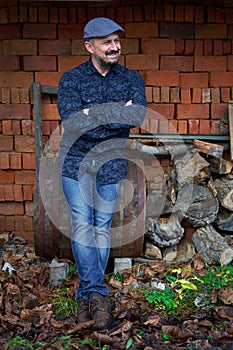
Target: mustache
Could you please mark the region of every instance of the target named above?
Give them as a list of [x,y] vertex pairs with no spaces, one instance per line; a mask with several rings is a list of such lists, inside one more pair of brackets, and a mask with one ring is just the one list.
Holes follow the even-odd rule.
[[106,54],[107,55],[115,54],[119,53],[119,50],[109,50],[111,51],[107,51]]

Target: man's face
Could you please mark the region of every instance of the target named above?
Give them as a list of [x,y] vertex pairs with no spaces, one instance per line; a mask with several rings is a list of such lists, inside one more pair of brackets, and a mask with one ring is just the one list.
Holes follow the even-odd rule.
[[120,42],[119,35],[115,33],[114,33],[107,36],[100,38],[94,38],[87,42],[85,42],[85,45],[87,50],[92,56],[96,63],[102,67],[108,67],[113,65],[118,62],[121,52],[121,47]]

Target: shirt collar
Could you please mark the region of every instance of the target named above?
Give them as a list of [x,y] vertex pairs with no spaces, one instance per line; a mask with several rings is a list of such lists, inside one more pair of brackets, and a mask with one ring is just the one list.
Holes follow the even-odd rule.
[[[91,57],[87,62],[87,69],[86,73],[90,75],[98,73],[96,74],[100,74],[99,73],[95,67],[94,66],[91,60]],[[116,64],[110,68],[109,72],[108,73],[110,72],[113,73],[117,72],[119,64],[118,66],[118,63]]]

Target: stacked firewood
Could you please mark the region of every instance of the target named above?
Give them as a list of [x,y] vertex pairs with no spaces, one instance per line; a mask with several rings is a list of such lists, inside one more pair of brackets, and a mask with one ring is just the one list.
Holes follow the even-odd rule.
[[[231,241],[233,229],[233,162],[224,158],[224,146],[195,139],[188,147],[181,144],[170,144],[159,147],[149,146],[139,142],[132,143],[131,148],[146,154],[162,155],[171,154],[173,161],[173,166],[169,173],[165,173],[165,178],[163,186],[150,192],[147,197],[146,214],[146,228],[144,257],[155,260],[164,260],[170,262],[179,262],[190,261],[196,253],[202,254],[205,264],[229,264],[233,259],[233,245]],[[186,239],[185,230],[188,225],[195,229],[191,239]]]

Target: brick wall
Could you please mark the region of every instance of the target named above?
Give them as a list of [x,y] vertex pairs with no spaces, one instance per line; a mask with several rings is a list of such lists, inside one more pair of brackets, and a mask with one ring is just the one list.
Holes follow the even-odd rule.
[[[175,0],[171,2],[164,0],[151,1],[124,0],[81,2],[30,1],[0,0],[0,152],[0,232],[12,232],[17,235],[33,240],[33,191],[35,176],[34,136],[33,119],[33,97],[29,89],[32,82],[36,81],[46,85],[57,85],[61,74],[66,70],[84,61],[88,58],[84,50],[82,39],[83,28],[86,21],[96,16],[109,16],[127,29],[122,40],[122,52],[121,63],[140,72],[145,80],[147,97],[151,109],[158,112],[170,122],[149,119],[143,127],[152,132],[168,133],[171,125],[179,134],[208,133],[219,134],[219,122],[227,111],[229,100],[233,98],[233,58],[232,54],[233,40],[233,4],[231,0],[196,0],[194,7],[189,0]],[[55,97],[44,95],[42,99],[43,103],[43,134],[46,139],[59,123]]]

